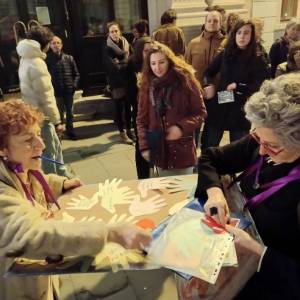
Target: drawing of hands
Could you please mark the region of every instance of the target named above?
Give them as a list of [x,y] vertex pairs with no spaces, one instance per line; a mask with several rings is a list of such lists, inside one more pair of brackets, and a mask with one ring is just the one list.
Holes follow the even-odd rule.
[[66,209],[75,210],[89,210],[96,205],[99,201],[98,197],[98,193],[96,193],[90,198],[86,197],[82,195],[79,195],[78,198],[71,198],[71,201],[67,203],[67,205]]
[[140,216],[145,215],[152,214],[158,211],[163,207],[167,205],[167,204],[166,200],[157,195],[146,200],[142,201],[139,195],[136,195],[134,199],[129,207],[129,211],[132,216]]
[[140,192],[142,198],[143,198],[147,197],[148,193],[149,190],[162,189],[167,189],[171,181],[169,179],[165,178],[150,178],[152,179],[140,180],[138,185],[138,189]]
[[119,187],[119,186],[122,181],[121,179],[119,180],[115,178],[110,183],[107,179],[104,184],[102,183],[99,184],[99,188],[98,193],[99,197],[101,197],[101,204],[103,208],[104,208],[112,214],[116,212],[115,207],[115,205],[120,204],[127,204],[131,203],[134,196],[134,192],[128,187]]
[[174,178],[169,184],[167,188],[168,189],[170,190],[170,193],[175,193],[183,191],[191,191],[191,194],[195,187],[196,187],[195,182],[192,181],[192,180],[185,178]]
[[116,213],[107,223],[107,225],[117,224],[118,223],[122,223],[124,222],[134,224],[135,222],[134,220],[135,216],[131,215],[133,216],[128,216],[127,214],[123,214],[119,216]]

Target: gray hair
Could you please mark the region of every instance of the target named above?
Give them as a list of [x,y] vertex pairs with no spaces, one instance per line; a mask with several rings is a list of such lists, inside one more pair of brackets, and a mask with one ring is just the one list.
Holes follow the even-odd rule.
[[271,128],[284,146],[290,149],[300,149],[300,72],[296,73],[292,73],[280,76],[273,80],[266,80],[262,85],[259,91],[252,95],[245,105],[246,118],[256,127],[262,127]]

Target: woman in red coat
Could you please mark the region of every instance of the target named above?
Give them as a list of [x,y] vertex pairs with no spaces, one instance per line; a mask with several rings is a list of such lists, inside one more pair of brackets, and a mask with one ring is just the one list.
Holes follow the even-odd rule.
[[194,132],[196,128],[200,127],[206,115],[206,110],[204,105],[200,86],[194,75],[194,70],[180,58],[175,56],[171,49],[162,44],[155,42],[154,46],[149,52],[145,60],[143,68],[140,82],[139,103],[137,121],[137,126],[141,153],[144,158],[154,164],[157,168],[159,176],[166,176],[191,173],[196,163],[196,148],[194,140]]

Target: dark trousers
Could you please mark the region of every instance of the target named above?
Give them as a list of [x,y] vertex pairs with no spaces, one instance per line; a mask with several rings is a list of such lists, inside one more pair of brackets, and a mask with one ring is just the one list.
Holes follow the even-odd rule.
[[139,179],[146,179],[150,177],[150,168],[149,164],[142,156],[139,147],[138,139],[135,145],[135,157],[136,167],[138,178]]
[[[224,133],[224,129],[218,129],[205,124],[204,127],[201,137],[201,150],[203,150],[209,147],[215,147],[219,146],[219,145]],[[249,134],[249,130],[229,130],[229,133],[230,143],[239,139]]]
[[66,113],[66,131],[68,132],[72,132],[73,130],[73,97],[74,93],[69,93],[71,94],[65,94],[62,96],[57,96],[56,99],[57,106],[60,114],[61,122],[64,123],[64,113]]
[[124,125],[123,112],[125,116],[125,122],[126,130],[130,130],[131,128],[131,118],[132,120],[131,113],[131,107],[127,97],[122,97],[124,98],[117,99],[113,99],[115,106],[115,118],[117,125],[118,129],[120,132],[124,131]]

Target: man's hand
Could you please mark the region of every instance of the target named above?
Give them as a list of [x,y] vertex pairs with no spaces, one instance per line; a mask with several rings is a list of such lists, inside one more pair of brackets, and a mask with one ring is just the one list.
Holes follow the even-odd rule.
[[215,95],[216,91],[215,90],[215,86],[213,85],[208,85],[210,86],[206,86],[203,90],[204,90],[204,98],[207,99],[212,99]]
[[64,126],[61,124],[59,124],[55,126],[55,130],[57,134],[62,134],[64,131]]
[[237,88],[237,84],[236,83],[232,83],[227,86],[227,91],[233,91]]

